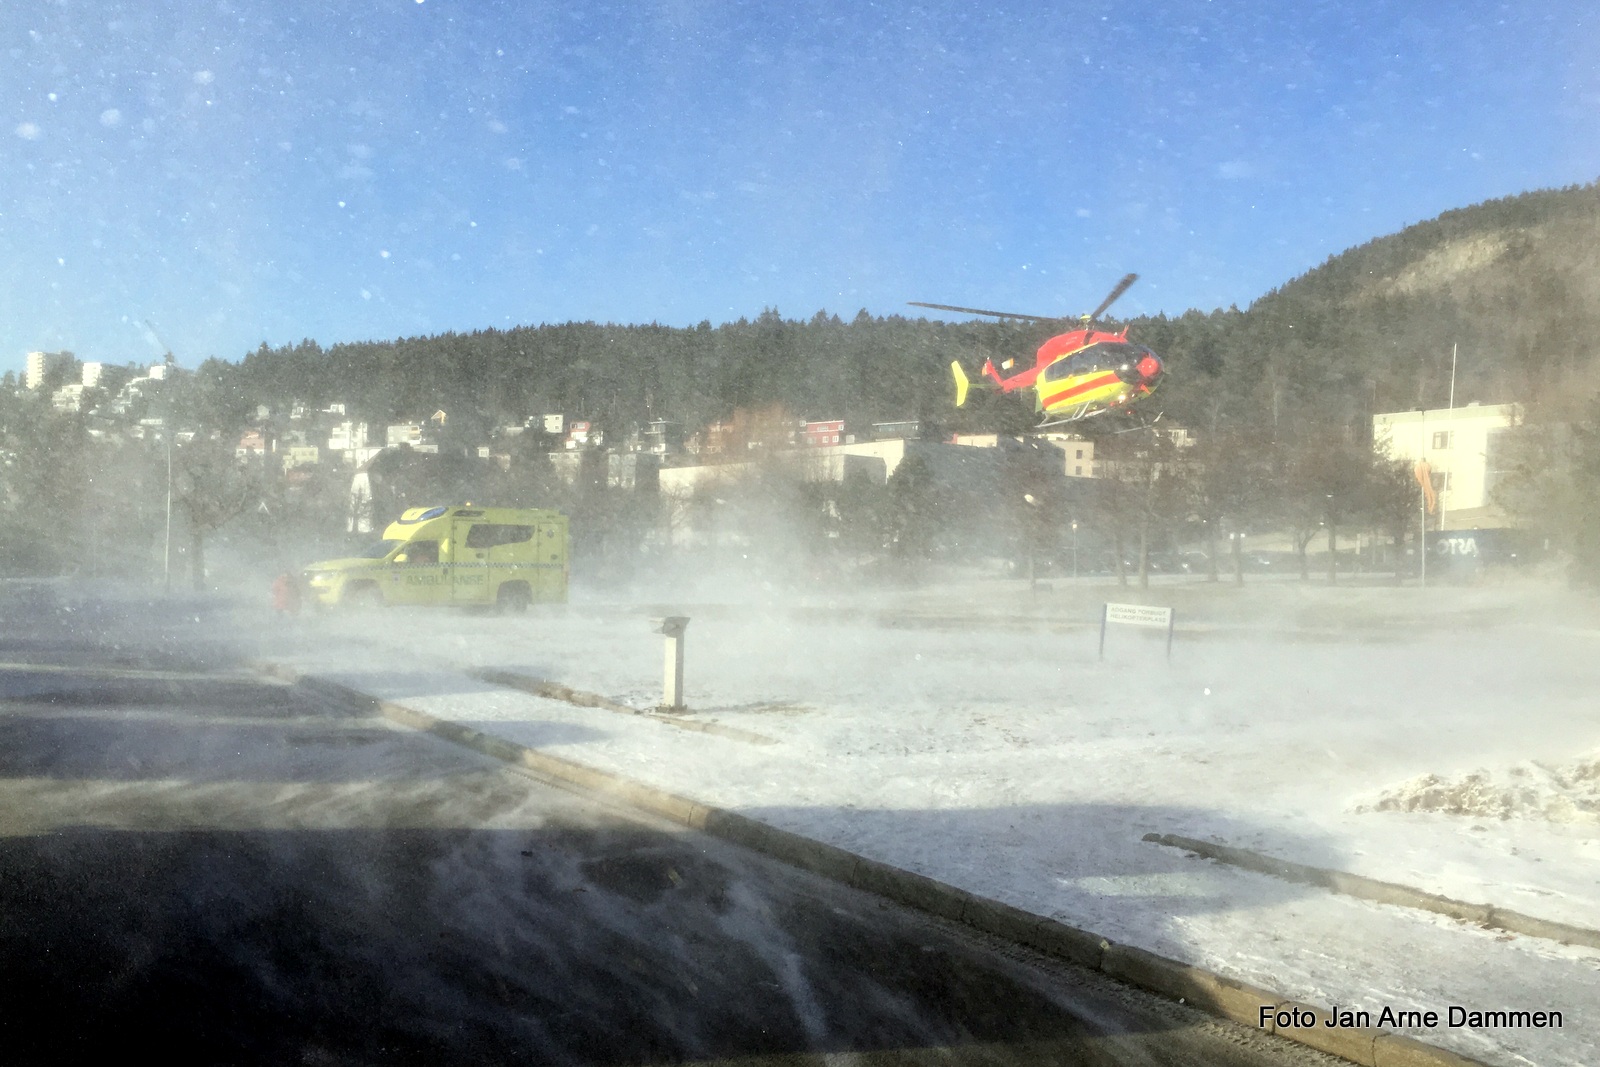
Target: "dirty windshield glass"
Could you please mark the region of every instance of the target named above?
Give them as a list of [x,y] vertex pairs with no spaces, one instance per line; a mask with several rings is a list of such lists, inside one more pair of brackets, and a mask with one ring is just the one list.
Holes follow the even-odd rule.
[[973,1063],[1593,1065],[1600,1062],[1600,270],[1600,20],[1586,3],[1173,0],[1026,2],[312,0],[18,0],[0,13],[0,988],[7,1061],[52,1063],[144,1053],[205,1063]]

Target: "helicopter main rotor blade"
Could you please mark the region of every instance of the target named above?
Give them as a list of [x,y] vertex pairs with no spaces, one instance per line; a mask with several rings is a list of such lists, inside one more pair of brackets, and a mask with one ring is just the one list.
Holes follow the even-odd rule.
[[1084,318],[1090,321],[1096,320],[1138,280],[1138,274],[1130,273],[1121,279],[1113,289],[1096,309]]
[[915,306],[939,310],[1022,320],[1043,321],[1057,321],[1062,317],[1056,316],[1043,316],[995,311],[965,307],[919,302],[908,302],[910,306]]

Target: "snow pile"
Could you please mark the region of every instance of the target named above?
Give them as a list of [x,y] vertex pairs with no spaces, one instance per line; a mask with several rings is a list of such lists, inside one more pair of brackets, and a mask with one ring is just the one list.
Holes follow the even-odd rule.
[[1419,776],[1381,794],[1375,802],[1355,808],[1356,812],[1383,811],[1425,812],[1502,819],[1541,819],[1556,823],[1600,822],[1600,753],[1595,753],[1565,765],[1553,765],[1537,762],[1519,763],[1507,769],[1500,781],[1488,769],[1480,769],[1453,780],[1433,774]]

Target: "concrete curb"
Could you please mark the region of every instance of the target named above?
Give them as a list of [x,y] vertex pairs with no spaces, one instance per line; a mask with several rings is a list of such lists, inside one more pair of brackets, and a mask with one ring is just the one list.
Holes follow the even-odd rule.
[[618,713],[645,717],[682,729],[725,737],[753,744],[774,745],[779,743],[775,738],[739,728],[697,720],[652,709],[639,709],[611,701],[602,696],[513,671],[488,668],[472,668],[465,671],[468,676],[491,684],[514,688],[533,695],[556,700],[582,707],[594,707]]
[[1421,909],[1508,932],[1600,949],[1600,931],[1542,919],[1492,905],[1465,902],[1401,885],[1334,870],[1293,863],[1247,850],[1179,836],[1149,833],[1142,840],[1188,851],[1217,861],[1302,884],[1325,888],[1334,892],[1381,903]]
[[[1239,1025],[1264,1030],[1365,1067],[1489,1067],[1482,1063],[1400,1035],[1372,1029],[1332,1029],[1321,1026],[1327,1011],[1133,946],[1118,944],[1083,930],[720,808],[710,806],[624,776],[549,755],[282,664],[257,661],[255,670],[526,769],[551,784],[578,788],[758,852],[829,879],[1100,972],[1116,980],[1176,1000]],[[1296,1007],[1315,1012],[1319,1025],[1305,1028],[1261,1026],[1260,1010]]]

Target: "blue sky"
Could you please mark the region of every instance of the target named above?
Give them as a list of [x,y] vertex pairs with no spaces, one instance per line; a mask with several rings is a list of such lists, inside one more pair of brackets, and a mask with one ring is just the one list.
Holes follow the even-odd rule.
[[911,299],[1063,314],[1087,310],[1123,272],[1143,276],[1117,310],[1129,314],[1242,305],[1349,246],[1479,199],[1600,178],[1600,22],[1585,4],[1280,3],[1275,0],[1022,3],[710,2],[541,4],[533,0],[376,0],[339,4],[260,0],[166,4],[39,0],[0,9],[0,370],[21,367],[26,350],[69,348],[85,359],[144,361],[162,353],[148,321],[185,364],[311,337],[324,343],[572,320],[691,324],[780,312],[899,313]]

